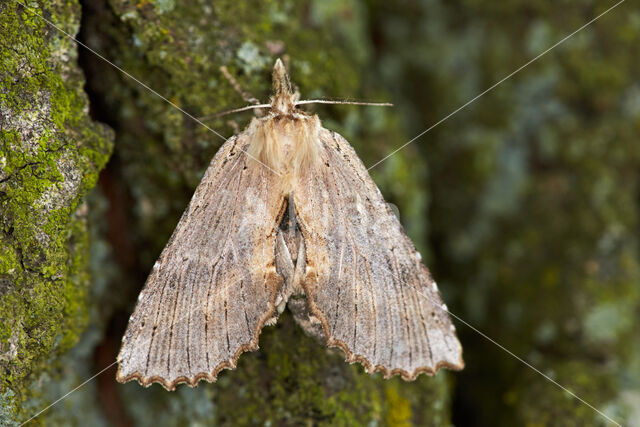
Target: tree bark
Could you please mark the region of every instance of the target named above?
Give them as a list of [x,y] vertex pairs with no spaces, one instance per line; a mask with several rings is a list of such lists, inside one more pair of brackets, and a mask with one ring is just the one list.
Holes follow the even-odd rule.
[[[285,5],[223,1],[210,4],[162,2],[133,4],[129,2],[92,0],[84,3],[81,40],[140,81],[134,81],[82,48],[78,60],[87,77],[92,116],[115,129],[116,147],[111,163],[100,179],[100,191],[90,197],[90,216],[95,238],[91,252],[101,262],[91,268],[93,282],[90,305],[94,321],[84,339],[60,361],[60,367],[49,373],[59,380],[44,385],[43,397],[31,399],[30,409],[40,406],[76,383],[114,361],[126,318],[150,268],[178,220],[211,157],[224,141],[142,86],[142,82],[194,116],[204,116],[246,103],[221,73],[220,66],[225,65],[244,90],[267,102],[270,89],[270,71],[276,57],[282,56],[289,65],[293,80],[307,98],[326,96],[370,99],[374,91],[360,77],[370,58],[361,28],[365,18],[357,8],[345,7],[323,10],[320,4]],[[100,405],[80,396],[74,404],[83,408],[82,418],[58,404],[43,414],[41,420],[84,423],[86,419],[106,419],[119,424],[147,424],[150,413],[171,423],[195,422],[228,424],[266,422],[277,424],[418,423],[438,426],[449,422],[450,388],[446,373],[407,384],[398,379],[388,381],[367,375],[360,366],[346,365],[344,357],[305,336],[286,314],[276,327],[267,328],[261,338],[261,351],[241,357],[237,370],[223,373],[217,383],[167,394],[156,385],[147,391],[136,384],[113,386],[113,372],[107,372],[85,388],[83,394],[98,394]],[[367,151],[373,159],[404,139],[394,124],[372,130],[366,122],[350,129],[338,126],[349,113],[364,122],[364,110],[326,110],[324,117],[346,136],[372,139]],[[227,137],[235,128],[221,120],[206,123]],[[355,13],[343,28],[332,28],[336,17],[346,13]],[[419,204],[412,203],[407,218],[420,216]],[[393,122],[390,111],[376,114],[378,120]],[[233,117],[242,127],[249,115]],[[95,347],[100,331],[106,334],[101,344]],[[420,186],[412,184],[413,191],[420,192]],[[352,37],[346,45],[343,37]],[[53,32],[57,41],[63,37]]]
[[[77,342],[88,322],[89,247],[84,196],[96,184],[99,172],[107,162],[112,146],[112,133],[89,119],[87,97],[83,90],[84,78],[75,61],[77,56],[75,44],[47,25],[31,11],[12,1],[0,4],[0,156],[0,320],[0,423],[24,419],[29,413],[24,402],[38,392],[33,384],[48,367]],[[34,4],[35,10],[66,31],[76,33],[79,24],[80,9],[78,4],[52,0],[46,4]]]

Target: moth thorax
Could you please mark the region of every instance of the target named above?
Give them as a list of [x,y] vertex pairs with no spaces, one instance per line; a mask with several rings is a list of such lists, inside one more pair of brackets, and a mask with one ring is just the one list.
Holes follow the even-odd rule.
[[310,116],[299,114],[294,114],[287,116],[276,115],[254,120],[252,124],[253,130],[249,147],[249,154],[271,168],[284,176],[293,176],[303,173],[310,168],[314,167],[318,156],[319,142],[318,135],[320,127],[320,122],[317,116]]

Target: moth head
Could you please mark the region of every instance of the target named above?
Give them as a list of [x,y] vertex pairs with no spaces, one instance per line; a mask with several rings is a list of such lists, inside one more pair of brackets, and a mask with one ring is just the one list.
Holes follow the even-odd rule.
[[282,61],[278,58],[275,63],[272,75],[272,81],[273,95],[271,99],[271,111],[277,114],[288,115],[292,114],[296,108],[295,106],[299,96],[294,92],[285,67]]

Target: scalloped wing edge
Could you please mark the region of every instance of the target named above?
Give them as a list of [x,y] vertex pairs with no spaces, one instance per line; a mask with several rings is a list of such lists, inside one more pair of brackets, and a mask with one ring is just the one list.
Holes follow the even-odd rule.
[[389,369],[382,365],[374,365],[363,355],[353,353],[345,342],[335,338],[331,335],[327,319],[307,293],[307,300],[311,314],[321,322],[328,348],[329,347],[341,349],[345,354],[345,361],[351,364],[360,363],[364,368],[366,373],[371,375],[381,371],[384,379],[388,379],[394,376],[399,376],[406,381],[413,381],[422,373],[431,376],[435,375],[441,368],[457,371],[464,369],[465,365],[462,356],[462,346],[458,354],[459,364],[453,364],[445,360],[441,360],[436,363],[434,367],[426,366],[416,368],[412,373],[400,368]]
[[240,346],[231,359],[221,362],[210,372],[202,372],[192,377],[181,376],[171,381],[159,376],[153,376],[147,377],[139,371],[135,371],[129,375],[123,376],[121,372],[120,360],[118,357],[118,369],[116,375],[116,380],[120,383],[126,383],[135,380],[142,386],[146,388],[155,383],[162,385],[167,391],[175,391],[177,385],[181,384],[185,384],[192,388],[197,386],[200,381],[206,381],[210,383],[215,383],[220,372],[225,369],[232,370],[236,368],[238,360],[243,353],[248,352],[252,352],[259,349],[259,336],[265,326],[274,324],[277,319],[277,311],[275,305],[275,296],[269,303],[269,310],[261,317],[253,337],[247,344]]

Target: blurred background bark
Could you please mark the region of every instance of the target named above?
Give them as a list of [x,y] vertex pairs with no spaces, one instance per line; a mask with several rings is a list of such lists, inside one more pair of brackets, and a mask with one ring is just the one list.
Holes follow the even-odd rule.
[[[629,1],[371,171],[387,200],[398,206],[403,224],[433,272],[450,310],[625,425],[640,425],[640,274],[638,253],[640,86],[640,8]],[[1,43],[0,252],[0,424],[16,425],[114,361],[129,314],[153,262],[168,239],[201,176],[222,140],[55,30],[11,0],[0,5]],[[303,98],[329,97],[395,102],[395,109],[339,106],[314,107],[326,127],[342,133],[369,166],[612,5],[613,1],[455,1],[417,0],[392,3],[374,0],[261,2],[185,0],[89,0],[81,1],[32,1],[28,5],[191,114],[200,117],[246,104],[219,71],[224,64],[243,89],[267,102],[270,70],[276,57],[284,57]],[[372,376],[305,336],[286,314],[262,333],[260,351],[241,356],[237,370],[223,372],[218,383],[169,393],[157,385],[115,384],[113,367],[33,421],[55,425],[256,425],[605,425],[604,419],[468,328],[458,324],[467,367],[462,373],[441,373],[409,383]],[[227,137],[251,116],[241,114],[206,123]],[[87,196],[110,153],[112,139],[115,148],[96,188]]]

